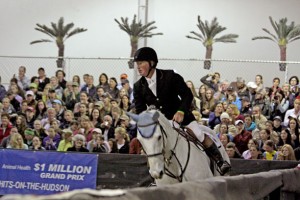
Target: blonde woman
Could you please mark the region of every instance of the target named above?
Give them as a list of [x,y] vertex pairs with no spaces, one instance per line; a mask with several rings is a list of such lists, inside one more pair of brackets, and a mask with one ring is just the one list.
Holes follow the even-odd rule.
[[18,149],[26,149],[27,151],[28,147],[25,143],[24,144],[23,137],[20,135],[22,134],[17,133],[13,133],[15,134],[11,135],[11,138],[7,147],[7,148]]
[[125,128],[121,127],[119,127],[115,129],[115,138],[117,142],[118,152],[118,153],[129,154],[129,143],[130,141],[129,136]]
[[278,155],[277,160],[291,160],[296,161],[296,159],[294,151],[292,146],[288,144],[286,144],[282,146],[281,150]]

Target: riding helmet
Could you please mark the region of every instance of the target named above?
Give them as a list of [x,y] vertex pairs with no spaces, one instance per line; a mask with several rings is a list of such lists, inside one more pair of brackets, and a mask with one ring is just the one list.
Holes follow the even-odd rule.
[[134,57],[134,62],[139,61],[155,61],[153,62],[158,63],[158,60],[157,55],[154,49],[153,49],[149,47],[143,47],[139,49],[138,49],[135,54]]

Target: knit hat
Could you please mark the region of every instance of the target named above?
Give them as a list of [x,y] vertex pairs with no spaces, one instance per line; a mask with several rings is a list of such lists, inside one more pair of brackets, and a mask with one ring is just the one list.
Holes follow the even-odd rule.
[[221,121],[223,119],[230,119],[229,115],[227,114],[229,113],[223,112],[220,117]]

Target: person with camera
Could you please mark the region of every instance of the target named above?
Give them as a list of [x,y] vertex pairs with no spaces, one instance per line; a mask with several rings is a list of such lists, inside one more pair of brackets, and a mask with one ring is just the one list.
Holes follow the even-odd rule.
[[[220,73],[216,72],[213,74],[208,74],[201,78],[200,81],[206,85],[210,88],[211,88],[215,91],[213,92],[217,92],[219,87],[220,81]],[[210,77],[210,80],[207,79]]]
[[270,115],[270,120],[273,120],[275,116],[280,116],[282,120],[283,118],[284,120],[284,116],[289,107],[289,101],[283,97],[285,97],[283,90],[277,90],[274,94],[273,98],[270,105],[271,114]]

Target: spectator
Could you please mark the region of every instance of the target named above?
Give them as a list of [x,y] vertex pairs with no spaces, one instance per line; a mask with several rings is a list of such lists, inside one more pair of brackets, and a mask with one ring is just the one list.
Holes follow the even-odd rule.
[[260,107],[256,105],[256,106],[253,107],[252,116],[253,120],[257,126],[262,125],[264,125],[267,120],[267,118],[262,114],[261,109]]
[[1,116],[0,132],[0,144],[4,138],[8,136],[9,136],[11,130],[13,126],[12,125],[10,121],[10,117],[9,117],[8,113],[2,113]]
[[9,142],[11,138],[11,137],[14,133],[18,133],[18,131],[16,127],[12,127],[10,131],[10,134],[4,138],[3,139],[1,143],[0,144],[0,148],[7,148],[8,144],[9,146]]
[[294,108],[286,111],[283,124],[284,126],[288,126],[289,118],[289,117],[298,118],[300,115],[300,96],[296,98],[294,102]]
[[63,105],[62,106],[62,101],[58,99],[56,99],[52,101],[52,107],[55,109],[56,113],[56,118],[59,122],[60,120],[60,123],[64,123],[64,115],[65,109]]
[[103,119],[101,118],[100,111],[98,108],[93,108],[92,111],[91,115],[89,116],[92,123],[95,128],[100,128],[100,126],[102,122]]
[[231,142],[230,139],[229,134],[222,134],[220,140],[225,149],[226,149],[227,144],[230,142]]
[[279,141],[277,144],[278,149],[279,148],[286,144],[288,144],[292,146],[294,148],[295,146],[291,136],[291,134],[289,130],[290,129],[286,129],[286,128],[282,130],[280,134]]
[[129,154],[142,154],[143,152],[142,146],[141,144],[137,138],[134,138],[130,141]]
[[38,69],[38,76],[39,82],[38,87],[38,91],[42,92],[43,91],[45,86],[49,83],[50,83],[50,79],[46,76],[44,68],[42,68],[42,67]]
[[270,114],[270,118],[272,121],[275,116],[279,116],[283,119],[285,114],[288,109],[289,105],[289,101],[288,100],[284,98],[284,92],[281,90],[275,92],[270,105],[270,109],[271,113]]
[[74,75],[72,79],[73,84],[74,82],[78,83],[78,85],[81,89],[81,87],[80,83],[81,85],[80,76],[76,75]]
[[229,134],[228,133],[228,127],[226,123],[221,123],[220,126],[220,132],[217,133],[217,136],[221,141],[222,135],[228,135],[230,143],[231,142],[233,141],[233,136]]
[[33,145],[33,139],[35,135],[34,130],[30,128],[27,128],[24,132],[25,137],[24,142],[28,147],[30,149],[32,149]]
[[264,158],[262,156],[262,154],[258,147],[254,145],[253,144],[250,148],[250,151],[251,157],[248,159],[255,160]]
[[126,131],[127,130],[121,127],[119,127],[115,129],[115,137],[117,144],[118,149],[118,153],[129,154],[129,145],[130,139]]
[[108,141],[110,148],[110,152],[108,153],[118,153],[118,148],[116,140],[114,138],[110,138]]
[[11,137],[8,146],[7,144],[7,148],[16,149],[26,149],[24,150],[28,149],[28,146],[25,144],[24,144],[22,136],[18,133],[13,133]]
[[208,119],[209,117],[210,112],[214,112],[215,107],[216,103],[216,102],[213,96],[214,95],[214,91],[210,88],[206,90],[205,98],[204,99],[201,103],[201,110],[202,118],[204,118]]
[[242,96],[241,102],[241,106],[240,113],[243,115],[248,114],[252,114],[252,107],[250,101],[250,99],[249,98],[244,96],[243,98]]
[[3,98],[2,102],[2,106],[1,113],[6,113],[11,117],[15,117],[17,116],[16,111],[12,105],[11,106],[10,99],[8,97],[4,97],[6,98]]
[[64,113],[64,119],[65,120],[61,121],[60,128],[63,129],[69,129],[71,125],[71,122],[75,119],[74,116],[73,112],[70,110],[66,110]]
[[109,115],[105,115],[103,119],[103,123],[101,124],[101,128],[104,138],[105,141],[107,141],[111,138],[112,138],[116,137],[114,135],[114,128],[112,126],[112,117]]
[[278,153],[277,160],[289,160],[296,161],[296,159],[294,151],[292,146],[288,144],[286,144],[280,149],[282,150]]
[[120,108],[121,108],[123,112],[129,112],[131,109],[131,105],[130,100],[128,95],[123,95],[121,98],[120,104]]
[[102,86],[98,86],[100,87],[97,87],[95,96],[94,96],[93,100],[96,101],[102,101],[104,97],[105,92],[103,87]]
[[87,105],[89,104],[81,103],[80,102],[79,112],[74,113],[74,117],[75,119],[80,121],[81,118],[88,115],[88,110]]
[[25,74],[26,74],[26,67],[24,66],[20,66],[18,72],[19,72],[17,76],[15,74],[14,76],[18,81],[18,85],[19,85],[21,89],[26,90],[29,88],[30,80]]
[[24,139],[24,134],[25,130],[27,127],[26,119],[23,115],[19,115],[16,117],[16,121],[15,126],[17,129],[19,134],[20,133]]
[[45,148],[41,146],[41,141],[39,137],[38,136],[34,136],[32,140],[32,146],[28,149],[35,150],[45,150]]
[[[198,96],[200,100],[200,104],[201,106],[201,102],[204,100],[207,88],[208,88],[207,85],[204,84],[199,87]],[[201,110],[201,107],[200,108]]]
[[45,130],[42,126],[41,121],[37,119],[37,120],[34,121],[34,130],[33,128],[34,132],[34,135],[38,136],[42,142],[44,139],[44,138],[48,136],[45,131]]
[[257,140],[253,139],[250,139],[248,142],[247,147],[248,145],[248,150],[247,150],[242,153],[242,157],[245,159],[251,159],[252,157],[251,151],[251,147],[254,146],[258,149],[258,144]]
[[245,123],[245,130],[249,131],[250,132],[251,132],[256,129],[256,125],[255,122],[253,122],[252,116],[248,114],[245,114],[244,117],[245,121],[244,125]]
[[211,129],[214,129],[215,126],[221,123],[220,115],[221,117],[221,115],[224,111],[222,103],[218,103],[215,108],[214,112],[210,112],[209,117],[208,124]]
[[273,84],[272,87],[271,87],[269,92],[268,95],[270,98],[271,99],[273,99],[275,95],[275,94],[277,91],[281,91],[281,89],[279,85],[280,85],[280,79],[277,77],[276,76],[273,80]]
[[120,117],[122,114],[122,110],[118,107],[113,107],[111,111],[113,121],[112,122],[112,126],[115,128],[119,127],[121,125],[120,121]]
[[0,78],[0,99],[1,103],[3,99],[6,95],[6,91],[7,93],[6,89],[2,84],[1,79],[1,75]]
[[109,80],[109,88],[107,92],[109,93],[112,99],[116,99],[118,98],[119,90],[117,87],[118,83],[115,77],[111,77]]
[[[200,79],[201,82],[206,85],[214,91],[214,93],[218,91],[218,87],[220,82],[219,83],[220,77],[220,73],[216,72],[213,74],[208,74]],[[209,78],[210,76],[210,80],[206,80]]]
[[259,138],[257,139],[258,141],[258,146],[260,151],[262,152],[266,151],[264,149],[264,144],[266,141],[271,139],[270,136],[270,131],[264,127],[265,128],[261,128],[261,130],[259,132]]
[[101,87],[99,86],[103,87],[105,93],[106,92],[109,90],[108,78],[107,74],[103,73],[101,75],[100,73],[99,79],[99,83],[97,87]]
[[73,110],[76,104],[76,103],[80,102],[81,98],[80,100],[81,95],[79,88],[79,84],[77,82],[73,82],[72,85],[72,87],[68,90],[70,90],[68,95],[66,95],[65,104],[67,109],[72,110]]
[[102,133],[101,129],[97,128],[93,128],[91,132],[92,132],[92,138],[87,144],[87,150],[88,148],[89,152],[93,152],[93,148],[97,146],[97,137],[98,135],[102,135]]
[[89,152],[89,150],[84,147],[86,140],[86,139],[83,135],[79,134],[75,135],[73,138],[73,143],[74,141],[73,147],[68,148],[67,151],[83,152]]
[[273,119],[273,126],[274,126],[273,130],[277,132],[278,136],[280,134],[283,127],[281,124],[282,122],[282,118],[279,116],[275,116]]
[[247,145],[250,139],[252,139],[252,136],[250,132],[245,130],[244,127],[244,122],[242,120],[238,120],[235,122],[236,128],[237,126],[238,134],[234,137],[233,141],[236,145],[236,149],[237,148],[239,152],[243,152],[247,150],[248,149]]
[[192,114],[194,115],[195,119],[196,120],[198,124],[203,125],[204,125],[203,120],[202,122],[202,117],[201,113],[197,110],[192,110]]
[[272,140],[268,140],[264,142],[264,148],[265,152],[263,154],[263,158],[266,160],[276,160],[277,158],[278,153],[277,152],[275,149],[275,146],[273,141]]
[[255,84],[257,85],[256,92],[262,93],[264,96],[265,92],[265,88],[263,84],[263,79],[262,75],[259,74],[255,76]]
[[36,105],[35,108],[35,119],[37,119],[41,120],[46,118],[47,116],[47,108],[45,102],[41,100],[39,100]]
[[240,153],[236,147],[236,146],[233,142],[229,142],[226,146],[226,153],[228,154],[229,158],[242,158],[240,154]]
[[35,119],[34,114],[35,116],[35,111],[33,107],[27,107],[26,114],[25,119],[26,117],[26,123],[27,127],[32,128],[33,128],[33,126]]
[[66,74],[65,73],[63,70],[57,70],[55,74],[58,81],[59,86],[63,88],[64,90],[66,87],[67,81],[65,79]]
[[103,153],[109,153],[110,149],[108,148],[110,148],[108,142],[104,141],[104,137],[100,134],[96,136],[96,143],[92,150],[92,152]]
[[70,148],[73,147],[72,139],[73,135],[73,133],[71,129],[64,129],[62,130],[63,136],[62,134],[63,138],[59,143],[57,151],[61,151],[65,152],[66,151]]
[[228,114],[230,118],[231,123],[233,124],[236,122],[234,121],[240,120],[244,121],[244,116],[240,114],[240,112],[237,106],[233,104],[229,104],[226,110],[226,111]]
[[194,110],[198,110],[196,109],[200,110],[200,99],[199,99],[195,89],[195,87],[192,81],[191,80],[187,80],[189,81],[186,81],[186,83],[188,87],[188,89],[189,87],[192,93],[194,98],[192,104],[192,109]]
[[294,101],[296,97],[299,96],[300,92],[299,83],[299,78],[297,76],[293,76],[291,77],[290,77],[289,81],[290,87],[290,91],[292,95],[292,102],[290,103],[293,103],[293,99]]
[[247,87],[249,91],[249,97],[251,105],[251,107],[253,107],[255,100],[256,91],[257,85],[253,82],[248,82],[247,85]]
[[87,93],[83,91],[81,92],[80,93],[80,100],[79,102],[75,104],[74,108],[73,112],[74,110],[74,114],[75,113],[79,112],[80,106],[82,104],[86,104],[86,108],[89,103],[89,98],[88,93]]
[[292,139],[295,145],[295,147],[296,149],[299,145],[300,147],[300,135],[299,124],[297,120],[298,119],[296,119],[292,117],[290,117],[288,125],[288,127],[292,137]]
[[61,139],[60,135],[56,132],[54,127],[52,126],[50,126],[47,131],[48,132],[48,136],[44,138],[43,143],[43,148],[44,146],[46,150],[52,150],[56,151],[58,147],[59,143]]
[[133,95],[133,90],[129,83],[129,82],[126,78],[124,81],[123,79],[121,83],[122,87],[120,90],[123,89],[127,91],[128,95],[129,99],[130,97],[130,102],[132,103],[134,98]]
[[96,87],[94,85],[94,79],[92,75],[89,75],[87,81],[87,85],[82,88],[81,91],[82,93],[83,91],[87,93],[89,97],[93,98],[95,96],[96,92]]
[[81,131],[80,133],[85,136],[85,141],[88,142],[91,140],[92,140],[92,133],[93,127],[92,123],[89,118],[88,116],[82,116],[80,119],[80,123]]

